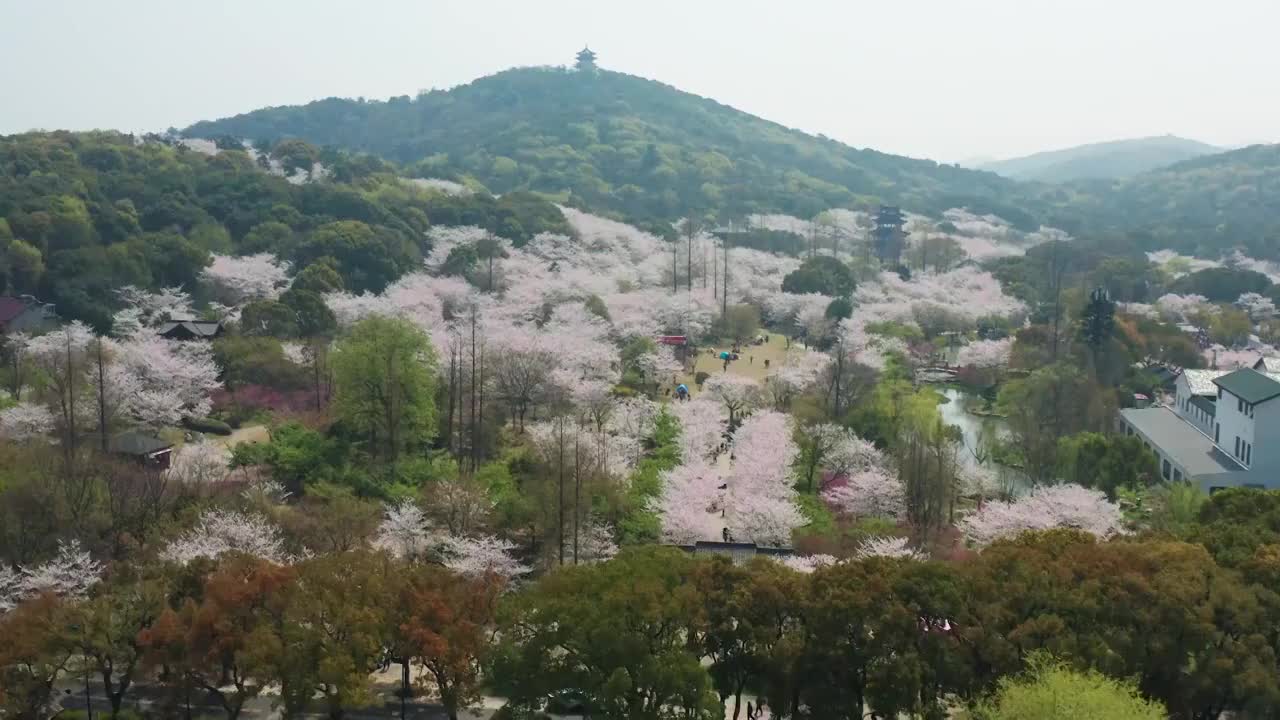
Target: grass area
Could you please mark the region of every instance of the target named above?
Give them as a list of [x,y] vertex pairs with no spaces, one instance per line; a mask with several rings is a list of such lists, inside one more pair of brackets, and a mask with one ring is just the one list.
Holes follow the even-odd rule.
[[[744,345],[741,350],[739,360],[731,361],[727,373],[745,376],[763,382],[768,371],[786,363],[787,343],[785,336],[775,333],[767,333],[768,341],[761,345]],[[697,372],[705,372],[711,376],[724,373],[723,361],[719,359],[718,353],[723,350],[732,350],[732,341],[724,341],[720,344],[703,347],[697,355],[693,373],[682,375],[679,381],[689,386],[691,394],[696,395],[700,390],[694,380]],[[765,360],[769,360],[771,367],[765,368]]]
[[265,443],[270,441],[270,430],[264,425],[250,425],[234,430],[230,436],[208,436],[211,440],[230,449],[237,445],[244,443]]

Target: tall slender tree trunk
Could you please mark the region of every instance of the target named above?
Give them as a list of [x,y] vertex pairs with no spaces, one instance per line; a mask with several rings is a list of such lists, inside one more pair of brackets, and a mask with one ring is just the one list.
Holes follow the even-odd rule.
[[456,346],[450,350],[447,410],[447,416],[444,431],[447,452],[453,455],[453,424],[455,408],[456,376],[457,367],[456,356]]
[[728,255],[729,249],[729,240],[727,236],[723,246],[723,257],[724,261],[722,289],[723,293],[722,306],[722,316],[727,316],[727,301],[729,289],[729,259]]
[[565,449],[564,430],[564,418],[562,415],[558,420],[559,425],[558,452],[558,490],[557,504],[558,518],[557,522],[558,528],[558,559],[560,567],[564,565],[565,555],[565,527],[564,518],[565,508],[564,485],[565,481],[564,472],[564,453]]
[[469,457],[474,457],[474,448],[476,441],[476,365],[477,358],[476,349],[476,311],[473,306],[471,322],[471,362],[470,385],[470,414],[469,445],[468,449]]
[[579,564],[579,541],[580,523],[581,467],[580,434],[580,424],[575,429],[575,442],[574,457],[575,461],[574,476],[574,506],[573,529],[573,565]]
[[98,337],[96,358],[98,381],[98,412],[100,443],[101,449],[104,454],[108,451],[105,388],[105,371],[102,344],[102,338]]
[[673,292],[678,292],[678,250],[679,242],[678,237],[672,239],[673,255]]
[[693,247],[695,235],[691,219],[690,222],[687,243],[687,276],[686,283],[688,292],[692,291],[693,284],[692,265]]
[[479,364],[478,401],[477,421],[480,434],[480,439],[474,444],[473,451],[472,468],[474,472],[477,468],[481,457],[483,434],[484,385],[484,354],[485,344],[481,342],[479,348]]

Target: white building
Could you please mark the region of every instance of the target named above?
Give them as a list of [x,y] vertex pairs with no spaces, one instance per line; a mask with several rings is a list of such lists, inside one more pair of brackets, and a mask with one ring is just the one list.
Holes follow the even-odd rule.
[[[1126,434],[1138,436],[1158,457],[1163,478],[1174,481],[1186,479],[1197,483],[1208,492],[1229,487],[1280,488],[1280,381],[1274,376],[1248,367],[1228,372],[1187,370],[1178,378],[1176,408],[1162,407],[1121,410],[1121,427]],[[1213,386],[1212,394],[1206,393],[1206,382]]]
[[1224,370],[1185,369],[1181,372],[1175,381],[1175,412],[1208,436],[1213,433],[1218,389],[1213,381],[1231,371]]

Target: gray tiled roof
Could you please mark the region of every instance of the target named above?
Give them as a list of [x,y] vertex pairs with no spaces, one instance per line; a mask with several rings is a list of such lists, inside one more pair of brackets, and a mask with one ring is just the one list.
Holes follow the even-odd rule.
[[1260,403],[1280,395],[1280,382],[1270,376],[1249,368],[1241,368],[1215,379],[1214,383],[1223,389],[1251,404]]
[[1130,408],[1121,410],[1122,417],[1188,473],[1193,476],[1215,474],[1242,470],[1241,466],[1215,446],[1210,438],[1165,406],[1141,409]]
[[1193,395],[1217,395],[1217,388],[1213,381],[1217,378],[1227,374],[1232,371],[1226,370],[1192,369],[1184,369],[1182,373]]

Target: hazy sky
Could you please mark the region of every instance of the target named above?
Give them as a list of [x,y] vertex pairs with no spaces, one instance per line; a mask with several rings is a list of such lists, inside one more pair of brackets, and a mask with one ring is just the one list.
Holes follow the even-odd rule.
[[599,52],[602,67],[656,79],[799,129],[835,137],[855,146],[948,161],[987,156],[1003,157],[1100,140],[1171,133],[1225,145],[1280,141],[1280,0],[628,0],[211,0],[0,0],[0,134],[35,128],[158,130],[272,105],[299,103],[328,96],[381,98],[459,84],[513,65],[567,64],[585,42]]

